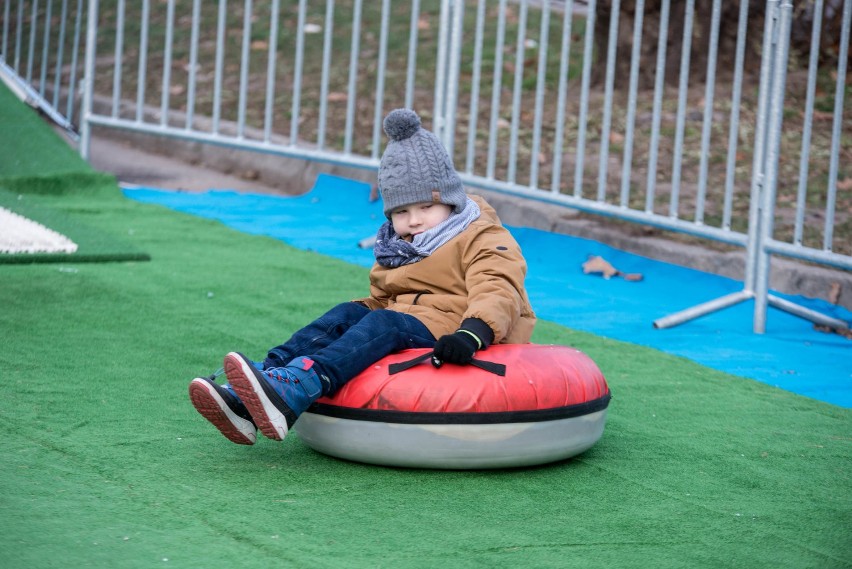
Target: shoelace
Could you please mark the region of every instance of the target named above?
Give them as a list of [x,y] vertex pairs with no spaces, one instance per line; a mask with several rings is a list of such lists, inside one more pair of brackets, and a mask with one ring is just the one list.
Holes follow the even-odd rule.
[[298,378],[292,377],[285,372],[281,373],[284,368],[269,368],[263,371],[271,378],[284,383],[292,383],[296,384],[300,383]]
[[219,369],[204,378],[214,382],[215,382],[217,378],[225,374],[225,372],[224,367],[220,367]]
[[224,368],[219,368],[219,369],[208,376],[207,375],[205,379],[215,382],[217,378],[223,375],[224,375]]

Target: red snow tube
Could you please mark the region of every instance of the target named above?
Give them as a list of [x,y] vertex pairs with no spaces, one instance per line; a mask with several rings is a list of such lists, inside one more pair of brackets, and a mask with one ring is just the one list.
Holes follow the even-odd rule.
[[[602,436],[611,393],[600,370],[588,356],[571,347],[529,344],[499,344],[476,354],[480,359],[505,368],[505,376],[476,367],[447,364],[436,370],[428,361],[429,349],[407,350],[382,359],[348,383],[332,397],[320,398],[294,425],[302,441],[317,451],[349,460],[393,466],[454,469],[497,468],[533,465],[565,459],[587,450]],[[395,368],[418,357],[427,360],[395,373]]]

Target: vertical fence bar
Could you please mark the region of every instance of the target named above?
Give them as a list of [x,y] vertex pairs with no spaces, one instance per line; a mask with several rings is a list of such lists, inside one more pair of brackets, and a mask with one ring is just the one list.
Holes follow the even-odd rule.
[[687,104],[689,70],[690,62],[694,9],[694,0],[687,0],[684,19],[680,72],[678,103],[674,152],[672,184],[669,213],[670,218],[678,218],[680,184],[682,175],[683,151],[685,124],[685,119]]
[[58,110],[60,101],[61,83],[62,64],[64,60],[64,48],[67,23],[68,0],[62,0],[61,6],[60,25],[60,29],[57,47],[56,63],[54,75],[54,82],[52,106]]
[[584,173],[585,149],[588,121],[589,92],[594,45],[594,29],[596,21],[596,0],[590,0],[588,4],[584,41],[583,64],[581,87],[580,113],[579,118],[573,193],[576,198],[582,197],[582,186]]
[[160,122],[161,126],[168,126],[168,120],[170,101],[171,79],[172,55],[172,48],[174,33],[174,22],[175,0],[167,0],[167,8],[166,31],[164,50],[164,57],[161,99]]
[[[611,132],[614,82],[614,72],[620,9],[620,0],[612,0],[608,36],[603,117],[600,139],[599,165],[598,176],[597,201],[602,202],[606,200],[607,179],[609,156],[609,145]],[[634,44],[633,49],[638,49]]]
[[644,0],[637,0],[635,8],[635,16],[631,56],[628,103],[627,108],[626,126],[621,179],[620,205],[625,208],[629,206],[629,202],[631,187],[632,157],[634,138],[636,106],[638,86],[639,54],[641,50],[644,9]]
[[84,73],[83,78],[83,98],[81,114],[81,136],[79,146],[79,152],[84,160],[88,160],[90,153],[91,125],[89,121],[92,111],[93,86],[94,82],[96,49],[97,44],[98,6],[98,0],[88,0],[88,7],[86,35]]
[[454,0],[453,4],[452,21],[450,43],[450,48],[448,52],[449,65],[444,114],[443,141],[450,157],[454,157],[455,141],[456,114],[458,103],[458,95],[462,41],[462,33],[464,10],[464,0]]
[[357,95],[356,90],[358,63],[360,47],[360,33],[362,4],[361,0],[355,0],[353,11],[352,31],[350,53],[349,79],[348,90],[344,147],[344,154],[351,155],[354,124],[355,102]]
[[511,127],[510,134],[509,157],[507,179],[508,183],[514,183],[516,179],[516,173],[520,117],[521,113],[520,106],[521,106],[524,62],[528,8],[528,0],[520,0],[520,12],[518,22],[515,61]]
[[766,5],[763,40],[761,50],[761,71],[758,91],[759,95],[754,138],[750,195],[749,218],[746,250],[745,291],[754,292],[757,273],[757,262],[760,246],[760,206],[765,186],[765,165],[767,142],[767,123],[769,114],[770,94],[773,76],[772,68],[776,29],[778,21],[778,0],[768,0]]
[[26,82],[30,84],[32,83],[32,76],[34,61],[35,47],[38,25],[38,0],[33,0],[31,12],[29,48],[28,47]]
[[550,13],[550,2],[545,2],[542,8],[541,21],[539,36],[539,49],[535,101],[535,113],[533,133],[533,140],[531,154],[529,188],[538,188],[539,153],[540,155],[544,91],[546,83],[546,74],[549,37]]
[[11,6],[12,0],[4,0],[2,36],[2,43],[0,43],[0,59],[5,63],[8,59],[8,48],[9,26]]
[[198,50],[200,19],[200,4],[201,0],[193,0],[191,20],[190,47],[188,78],[186,121],[185,126],[185,130],[191,130],[193,126],[196,97],[196,87],[198,64]]
[[[270,9],[270,24],[268,40],[266,91],[264,113],[264,131],[263,140],[266,144],[270,142],[274,117],[274,109],[275,87],[279,23],[280,11],[280,5],[279,0],[273,0]],[[320,104],[323,105],[327,92],[323,92],[321,96]],[[324,67],[323,72],[327,72]]]
[[485,12],[485,0],[478,0],[477,7],[474,46],[473,74],[471,81],[471,97],[469,111],[469,120],[465,172],[472,175],[476,151],[475,144],[477,136],[478,122],[478,111],[481,75],[482,52]]
[[440,6],[438,41],[438,49],[436,59],[433,104],[433,131],[439,140],[443,140],[444,125],[443,121],[446,91],[446,84],[447,46],[449,42],[449,17],[451,0],[442,0]]
[[737,155],[737,151],[739,136],[740,111],[747,31],[749,0],[740,0],[740,7],[738,23],[737,41],[735,51],[735,72],[732,92],[727,154],[722,226],[726,230],[730,230],[731,226]]
[[76,80],[78,60],[79,45],[82,28],[82,12],[83,0],[77,0],[77,8],[75,18],[75,28],[72,46],[71,66],[68,91],[67,107],[65,115],[70,123],[73,123],[74,105],[76,93]]
[[701,141],[701,150],[699,166],[699,176],[694,220],[698,224],[704,224],[705,205],[707,186],[708,166],[710,150],[710,141],[712,129],[718,46],[719,29],[721,16],[721,0],[714,0],[711,10],[711,28],[709,42],[709,51],[705,83],[704,108]]
[[112,108],[111,114],[113,118],[118,118],[122,88],[123,53],[125,14],[125,0],[119,0],[117,4],[116,29],[113,69]]
[[45,17],[43,37],[39,86],[38,92],[40,96],[44,97],[46,90],[47,76],[52,20],[52,8],[53,0],[46,0]]
[[493,72],[490,125],[489,131],[488,156],[486,177],[490,180],[495,179],[497,140],[498,142],[498,126],[500,115],[500,107],[502,84],[503,49],[505,34],[505,22],[506,0],[500,0],[499,5],[497,34],[495,48],[495,58]]
[[328,107],[328,96],[331,55],[333,44],[332,44],[334,21],[334,0],[327,0],[324,24],[323,53],[323,66],[321,74],[320,102],[318,122],[318,130],[317,145],[320,150],[325,149],[326,130]]
[[299,126],[301,111],[301,91],[303,75],[304,61],[304,39],[305,35],[304,31],[307,5],[305,0],[299,1],[296,35],[296,48],[292,107],[291,110],[291,125],[289,143],[292,147],[296,145],[299,137]]
[[147,54],[148,44],[150,4],[150,0],[143,0],[140,33],[140,43],[138,65],[137,103],[136,110],[136,122],[142,122],[144,117],[144,111],[146,87]]
[[223,73],[224,59],[224,46],[226,26],[227,10],[227,0],[219,0],[217,18],[217,27],[214,78],[212,133],[218,136],[221,114]]
[[[246,112],[248,93],[248,80],[250,61],[251,35],[253,10],[253,4],[252,0],[244,0],[243,11],[243,19],[242,42],[240,60],[240,72],[238,98],[237,129],[237,139],[243,139],[245,132]],[[298,81],[298,75],[294,79],[294,83]],[[301,31],[299,28],[296,35],[300,35]]]
[[816,0],[814,11],[814,16],[811,36],[807,86],[801,149],[794,229],[793,243],[801,246],[803,234],[803,225],[806,202],[810,149],[812,134],[813,115],[820,42],[822,19],[824,5],[823,0]]
[[832,133],[832,148],[828,180],[828,191],[826,209],[826,220],[823,239],[823,251],[832,251],[833,231],[837,185],[838,165],[842,133],[843,113],[843,106],[845,91],[845,82],[847,67],[850,30],[850,20],[852,20],[852,0],[845,0],[842,16],[841,39],[837,72]]
[[668,40],[668,31],[670,15],[670,6],[671,0],[663,0],[660,20],[655,73],[651,134],[647,171],[645,213],[653,213],[655,199],[661,116],[663,95],[665,90],[665,64]]
[[19,0],[18,4],[15,39],[15,46],[14,69],[20,76],[20,64],[22,47],[22,43],[24,12],[24,0]]
[[568,76],[572,26],[574,5],[573,0],[569,0],[564,7],[560,57],[559,79],[556,108],[557,110],[554,139],[553,160],[551,184],[551,192],[555,194],[560,193],[564,138],[565,107],[567,96]]
[[411,3],[411,9],[408,50],[404,108],[413,108],[413,101],[415,78],[417,53],[420,7],[420,0],[413,0]]
[[449,4],[451,0],[441,0],[440,4],[439,21],[437,34],[438,40],[438,48],[435,61],[434,90],[433,97],[433,124],[432,129],[436,135],[440,139],[442,135],[442,121],[446,74],[445,68],[446,64],[446,46],[448,42],[447,38],[448,34]]
[[379,151],[381,147],[381,135],[383,119],[385,79],[385,73],[387,62],[388,36],[390,13],[390,0],[382,0],[382,7],[379,44],[379,54],[376,83],[374,107],[374,113],[371,152],[371,157],[375,159],[379,157]]
[[765,249],[765,244],[772,238],[774,225],[774,209],[777,186],[781,132],[789,42],[792,5],[790,0],[783,0],[779,13],[777,43],[773,55],[773,75],[767,134],[767,144],[765,164],[765,182],[761,199],[760,227],[757,256],[757,269],[753,329],[755,333],[765,333],[771,256]]

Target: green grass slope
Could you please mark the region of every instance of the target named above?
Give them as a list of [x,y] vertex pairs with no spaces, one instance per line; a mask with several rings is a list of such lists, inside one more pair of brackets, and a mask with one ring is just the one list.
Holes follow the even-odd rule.
[[32,191],[34,181],[51,177],[61,178],[70,176],[79,180],[87,177],[103,179],[104,175],[93,170],[70,146],[60,139],[35,110],[24,105],[4,84],[0,82],[0,153],[0,180],[22,183],[27,182],[28,188]]
[[8,567],[46,568],[91,567],[119,568],[402,567],[603,567],[852,567],[852,422],[849,411],[718,372],[663,353],[541,323],[534,341],[574,345],[598,361],[614,393],[604,438],[591,450],[569,461],[528,469],[460,472],[393,469],[347,462],[313,452],[294,435],[281,444],[264,439],[251,448],[231,444],[193,410],[186,393],[190,379],[219,367],[223,354],[235,349],[255,357],[334,304],[366,293],[368,271],[265,238],[244,235],[213,222],[118,198],[97,204],[85,196],[65,195],[62,208],[89,212],[87,222],[96,229],[125,236],[135,247],[151,252],[151,263],[0,265],[0,438],[4,457],[0,479],[0,556]]
[[[104,232],[89,225],[85,220],[101,213],[100,204],[122,199],[114,177],[95,171],[33,110],[22,103],[0,81],[0,183],[0,206],[38,222],[68,237],[79,246],[75,253],[0,254],[0,264],[56,262],[96,262],[138,260],[147,260],[150,255],[135,248],[120,234]],[[62,196],[73,196],[89,200],[64,202]]]
[[79,189],[77,200],[67,201],[50,194],[12,193],[4,190],[0,180],[0,206],[41,224],[70,238],[78,247],[74,253],[0,253],[0,264],[56,263],[73,262],[145,261],[150,259],[149,254],[138,249],[120,234],[111,233],[94,228],[86,221],[109,210],[108,202],[124,199],[114,181],[92,185],[91,181]]

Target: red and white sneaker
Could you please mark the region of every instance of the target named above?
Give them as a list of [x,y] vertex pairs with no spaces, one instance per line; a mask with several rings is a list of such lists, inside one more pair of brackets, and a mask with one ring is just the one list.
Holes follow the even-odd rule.
[[236,444],[251,445],[255,444],[257,428],[245,406],[236,394],[227,387],[218,384],[210,378],[200,377],[193,379],[189,386],[189,395],[193,405],[200,414],[211,423],[228,439]]

